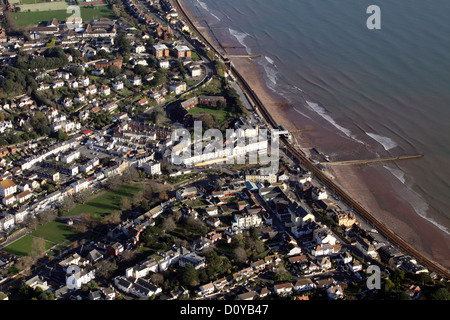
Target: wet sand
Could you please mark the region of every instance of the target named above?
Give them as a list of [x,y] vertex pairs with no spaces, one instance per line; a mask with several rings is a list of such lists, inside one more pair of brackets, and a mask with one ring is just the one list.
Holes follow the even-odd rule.
[[[418,251],[431,260],[450,270],[450,238],[430,222],[418,215],[410,203],[395,194],[395,182],[383,175],[379,169],[379,163],[363,166],[335,166],[327,168],[329,173],[334,177],[334,181],[376,218]],[[307,130],[303,132],[294,134],[299,147],[308,155],[308,148],[315,147],[327,154],[334,155],[333,160],[358,159],[373,156],[365,147],[338,135],[324,123],[323,126],[317,122],[303,116],[294,110],[288,101],[276,94],[267,87],[264,81],[265,76],[262,70],[250,58],[232,58],[231,62],[252,88],[277,123],[282,124],[289,130]],[[216,44],[216,40],[209,36],[207,31],[202,33],[211,43]],[[195,21],[195,17],[191,13],[190,17]],[[196,26],[202,26],[196,21]]]

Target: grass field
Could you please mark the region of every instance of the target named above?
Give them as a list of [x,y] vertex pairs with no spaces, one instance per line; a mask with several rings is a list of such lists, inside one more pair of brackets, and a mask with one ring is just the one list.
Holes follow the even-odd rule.
[[126,185],[128,186],[123,186],[99,196],[89,201],[84,204],[80,205],[63,215],[66,216],[78,215],[84,213],[89,213],[94,218],[101,218],[106,215],[110,213],[114,210],[121,210],[120,202],[123,197],[133,197],[134,194],[140,190],[140,187],[136,185]]
[[[31,250],[31,246],[33,238],[32,236],[28,235],[25,236],[19,239],[2,249],[3,250],[16,255],[20,256],[24,256],[28,254]],[[46,249],[48,249],[53,246],[53,243],[46,241]]]
[[227,115],[227,112],[223,110],[214,109],[206,107],[195,107],[187,111],[191,114],[195,114],[204,113],[210,114],[216,117],[219,122],[220,122],[224,121]]
[[[28,12],[22,12],[14,13],[13,16],[16,21],[18,25],[22,26],[29,25],[34,25],[49,21],[55,18],[60,21],[65,21],[67,17],[71,16],[73,13],[67,13],[66,10],[54,10],[52,11]],[[84,22],[91,21],[102,18],[113,19],[117,18],[112,10],[109,6],[100,6],[102,7],[86,8],[80,8],[81,16]]]
[[[39,227],[29,235],[27,235],[19,239],[2,249],[3,250],[17,255],[24,256],[30,252],[33,237],[43,237],[46,241],[46,247],[47,249],[56,244],[58,244],[70,239],[79,233],[74,227],[58,221],[51,221]],[[78,214],[87,213],[91,214],[93,218],[101,218],[115,210],[120,210],[120,200],[124,197],[132,197],[136,192],[140,190],[140,186],[134,185],[126,185],[101,195],[77,207],[65,214],[65,216],[78,215]]]
[[51,221],[37,228],[32,234],[32,235],[37,237],[41,237],[48,241],[50,241],[55,244],[60,243],[72,237],[77,233],[76,229],[72,226],[66,225],[65,223],[57,221]]

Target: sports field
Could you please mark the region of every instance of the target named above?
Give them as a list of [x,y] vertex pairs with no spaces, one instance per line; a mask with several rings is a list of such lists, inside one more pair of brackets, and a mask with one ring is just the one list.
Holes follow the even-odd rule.
[[94,218],[101,218],[115,210],[121,210],[120,202],[123,197],[127,197],[132,198],[141,188],[137,185],[126,185],[128,186],[123,186],[111,191],[109,191],[89,201],[84,204],[80,205],[75,208],[64,214],[64,216],[68,216],[79,215],[85,213],[89,213]]
[[[46,248],[48,249],[54,245],[59,244],[77,235],[78,231],[74,226],[70,226],[62,222],[54,220],[40,226],[29,235],[27,235],[19,239],[2,249],[3,250],[17,255],[24,256],[30,252],[33,237],[43,237],[46,241]],[[105,193],[83,204],[76,207],[72,210],[66,213],[65,216],[70,216],[88,213],[95,219],[96,218],[100,219],[114,210],[121,210],[120,202],[123,197],[127,197],[132,198],[136,192],[140,190],[140,186],[136,185],[126,185]]]
[[[22,12],[14,13],[13,16],[16,21],[18,25],[22,26],[29,25],[35,25],[52,20],[54,18],[60,21],[64,22],[66,18],[72,15],[72,12],[69,13],[65,10],[53,10],[51,11],[27,12]],[[80,11],[83,22],[92,21],[96,19],[104,18],[109,19],[117,19],[117,17],[109,6],[97,6],[99,7],[87,8],[81,8]]]
[[[22,256],[24,256],[28,254],[31,250],[32,240],[33,242],[33,236],[29,235],[27,235],[19,239],[2,249],[3,250],[15,255]],[[46,241],[45,244],[46,249],[47,249],[51,248],[54,244],[50,242]]]

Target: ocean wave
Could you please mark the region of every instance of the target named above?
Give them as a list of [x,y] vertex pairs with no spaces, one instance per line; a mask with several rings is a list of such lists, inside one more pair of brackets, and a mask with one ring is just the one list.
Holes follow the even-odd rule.
[[391,174],[397,178],[403,184],[405,184],[406,180],[405,178],[405,174],[402,170],[393,168],[383,165],[384,168],[391,172]]
[[221,19],[212,12],[211,11],[207,5],[203,2],[199,0],[197,0],[197,3],[206,11],[212,16],[215,18],[219,21],[221,21]]
[[244,39],[250,36],[249,34],[244,32],[240,32],[236,30],[229,28],[228,29],[230,34],[237,39],[238,42],[245,48],[247,53],[251,55],[250,48],[245,44]]
[[392,149],[398,146],[398,144],[394,141],[391,138],[379,135],[374,133],[370,133],[366,132],[367,135],[376,141],[383,146],[383,148],[387,151]]
[[338,124],[328,113],[325,109],[325,108],[321,107],[319,104],[308,101],[306,101],[309,107],[315,112],[332,125],[347,136],[348,137],[355,141],[360,143],[366,145],[364,142],[356,138],[356,136],[352,134],[350,130]]
[[390,173],[402,183],[406,188],[399,193],[401,197],[410,203],[416,213],[421,217],[431,223],[442,231],[448,235],[450,235],[449,229],[446,227],[438,223],[435,219],[431,218],[427,212],[429,208],[428,203],[424,200],[422,196],[412,189],[413,182],[407,183],[405,176],[405,174],[402,170],[384,165],[383,164],[383,168],[387,169]]
[[271,64],[274,65],[274,59],[273,61],[270,57],[266,56],[265,55],[265,59]]

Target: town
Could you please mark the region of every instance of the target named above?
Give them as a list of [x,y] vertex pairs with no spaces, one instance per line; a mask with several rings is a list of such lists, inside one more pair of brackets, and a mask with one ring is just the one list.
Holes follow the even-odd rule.
[[[0,82],[0,300],[172,300],[176,299],[217,300],[337,300],[388,299],[393,300],[448,299],[448,281],[392,244],[280,146],[277,170],[268,170],[271,140],[254,140],[264,131],[290,139],[289,131],[271,129],[222,62],[198,39],[168,0],[125,0],[108,3],[117,18],[102,18],[85,21],[79,16],[68,16],[63,21],[55,18],[24,29],[14,25],[19,6],[5,0],[2,4],[0,40],[1,61]],[[191,134],[199,121],[204,129],[236,130],[237,134],[222,142],[204,137],[200,142],[202,151],[175,161],[174,156],[196,147],[180,137],[182,131]],[[368,286],[371,274],[366,272],[371,265],[378,268],[381,287],[375,288]],[[248,162],[251,152],[257,154],[258,164]]]

